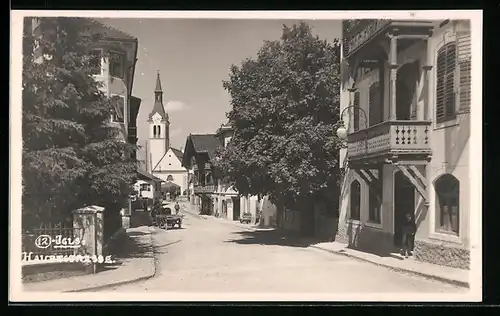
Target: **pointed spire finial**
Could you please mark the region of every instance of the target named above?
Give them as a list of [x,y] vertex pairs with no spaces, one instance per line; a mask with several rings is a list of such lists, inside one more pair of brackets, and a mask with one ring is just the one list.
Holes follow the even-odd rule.
[[162,92],[161,83],[159,70],[157,70],[157,76],[156,85],[155,92]]

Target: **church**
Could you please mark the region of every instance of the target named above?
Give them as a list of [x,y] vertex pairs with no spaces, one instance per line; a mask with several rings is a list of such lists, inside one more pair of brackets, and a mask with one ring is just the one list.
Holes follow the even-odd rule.
[[146,149],[146,167],[148,172],[166,182],[162,183],[162,188],[174,184],[179,187],[180,194],[184,195],[188,188],[188,170],[181,165],[183,152],[170,146],[170,123],[168,113],[165,111],[163,103],[163,93],[161,85],[160,75],[158,70],[154,95],[154,106],[148,117],[148,121],[149,134]]

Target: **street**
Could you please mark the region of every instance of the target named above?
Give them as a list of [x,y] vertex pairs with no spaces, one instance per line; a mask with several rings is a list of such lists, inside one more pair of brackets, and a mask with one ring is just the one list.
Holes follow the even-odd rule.
[[466,289],[411,275],[392,271],[383,267],[315,249],[285,243],[272,231],[251,231],[233,224],[227,220],[212,218],[205,219],[185,213],[182,229],[163,230],[156,228],[154,233],[155,251],[157,262],[156,275],[149,280],[108,289],[100,290],[108,292],[161,292],[277,292],[283,293],[300,292],[334,292],[338,293],[359,292],[404,292],[439,293],[448,292],[464,293]]

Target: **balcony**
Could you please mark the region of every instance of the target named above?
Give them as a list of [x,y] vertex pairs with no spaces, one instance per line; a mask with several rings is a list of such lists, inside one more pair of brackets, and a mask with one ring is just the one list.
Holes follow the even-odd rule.
[[[422,35],[422,36],[429,35],[433,27],[433,21],[424,21],[408,20],[404,21],[400,20],[386,20],[364,19],[362,20],[348,20],[344,21],[344,53],[345,58],[350,58],[359,51],[366,45],[378,42],[382,39],[387,39],[386,34],[395,31],[399,34],[412,37]],[[402,50],[412,43],[413,41],[403,40],[398,50]],[[370,46],[370,48],[375,48],[376,46]],[[368,53],[372,49],[367,49]]]
[[367,164],[373,162],[377,163],[383,161],[398,159],[424,160],[431,158],[430,135],[430,121],[407,121],[395,120],[393,121],[386,121],[362,130],[357,131],[348,135],[347,144],[347,153],[350,163],[362,163]]
[[193,187],[194,194],[211,194],[215,193],[216,189],[215,185],[212,184],[208,185],[209,184],[205,185],[195,184]]

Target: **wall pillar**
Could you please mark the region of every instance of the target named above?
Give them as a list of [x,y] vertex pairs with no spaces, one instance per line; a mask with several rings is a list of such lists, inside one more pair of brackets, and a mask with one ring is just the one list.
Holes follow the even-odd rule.
[[233,217],[233,202],[232,198],[228,198],[227,200],[226,198],[227,212],[227,216],[228,220],[232,220],[230,221],[236,220]]
[[396,34],[389,34],[390,42],[389,64],[390,72],[390,84],[389,88],[390,94],[389,98],[390,110],[390,120],[395,120],[397,116],[396,115],[396,85],[398,65],[397,62],[397,38]]
[[[79,255],[83,255],[98,258],[103,255],[104,238],[103,233],[103,216],[104,208],[102,207],[93,205],[79,209],[73,211],[73,217],[74,239],[79,238],[82,242],[82,246],[76,249],[76,253]],[[92,264],[93,272],[97,273],[97,263],[89,262]]]

